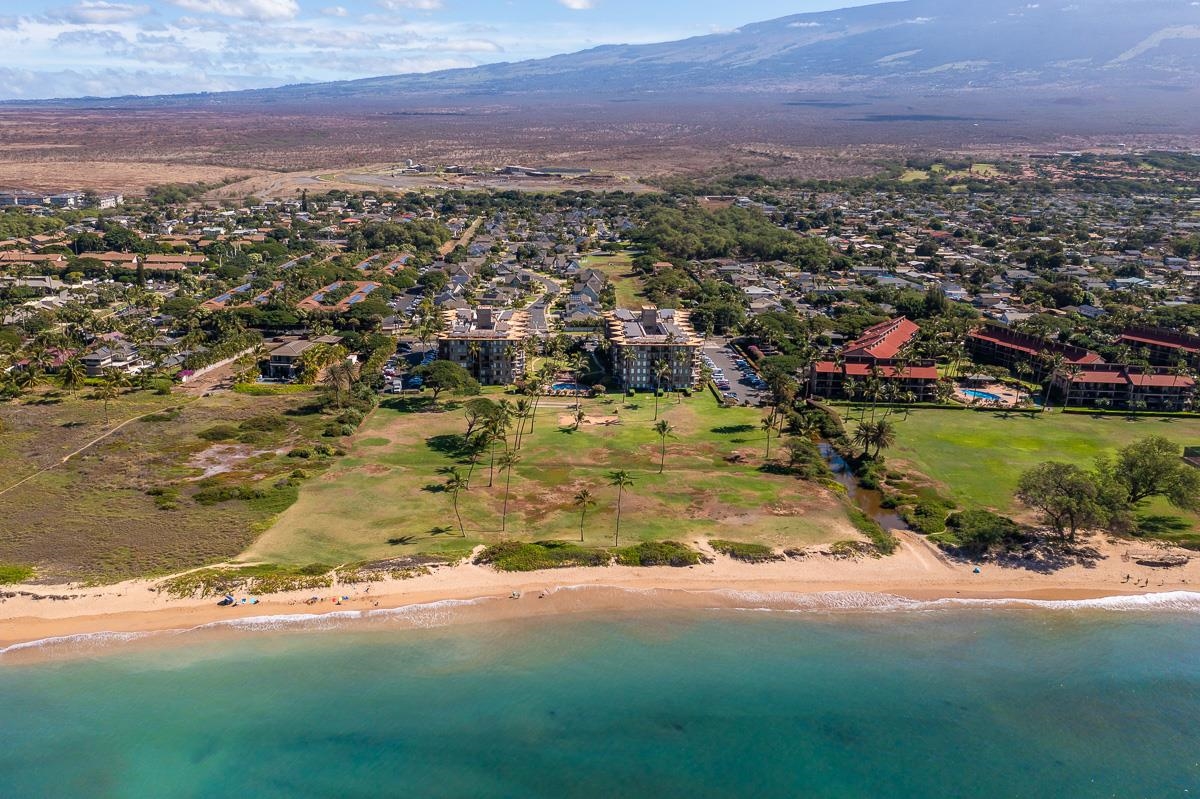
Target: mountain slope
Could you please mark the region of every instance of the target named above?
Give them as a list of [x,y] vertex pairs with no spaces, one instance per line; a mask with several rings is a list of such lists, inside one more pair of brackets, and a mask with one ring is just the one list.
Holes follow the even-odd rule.
[[243,93],[274,98],[302,96],[362,96],[435,92],[504,94],[537,92],[622,94],[689,89],[755,91],[802,90],[923,91],[944,89],[1114,87],[1158,86],[1188,89],[1200,84],[1200,6],[1181,0],[1042,0],[1039,4],[1012,0],[910,0],[829,12],[797,15],[743,27],[738,31],[652,45],[615,45],[533,61],[500,64],[420,75],[389,77]]

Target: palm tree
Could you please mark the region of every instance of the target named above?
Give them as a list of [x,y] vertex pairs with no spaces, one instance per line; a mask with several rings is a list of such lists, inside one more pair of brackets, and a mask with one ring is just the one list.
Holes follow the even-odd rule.
[[659,473],[662,474],[665,467],[665,447],[667,439],[672,435],[674,429],[669,421],[664,419],[658,421],[654,426],[655,432],[659,435],[661,444],[660,455],[660,466]]
[[774,415],[772,412],[772,415],[762,420],[760,427],[766,432],[766,447],[765,460],[770,460],[770,453],[771,435],[774,430],[775,422]]
[[464,437],[464,446],[468,460],[469,466],[465,481],[465,486],[469,491],[469,485],[474,470],[487,447],[488,440],[486,432],[480,431]]
[[1073,364],[1067,368],[1065,374],[1067,384],[1064,398],[1063,407],[1064,410],[1069,407],[1069,402],[1071,393],[1075,380],[1083,374],[1082,368],[1077,365]]
[[461,491],[465,489],[467,485],[460,471],[457,467],[452,467],[448,470],[446,479],[444,482],[444,490],[451,494],[453,508],[460,530],[461,537],[465,538],[465,529],[459,509],[458,501]]
[[81,361],[75,357],[71,357],[64,362],[61,367],[59,373],[60,385],[73,396],[84,382],[86,375],[86,370]]
[[513,412],[513,416],[516,421],[516,428],[514,448],[519,451],[521,447],[522,439],[525,426],[525,421],[530,415],[532,408],[532,403],[527,399],[522,398],[517,400]]
[[516,451],[510,450],[502,454],[500,460],[500,468],[506,472],[506,480],[504,497],[502,511],[502,532],[506,531],[507,510],[511,486],[512,470],[520,462],[520,455]]
[[574,412],[573,416],[574,420],[574,425],[573,429],[577,432],[580,428],[582,423],[586,418],[586,412],[581,408],[577,408]]
[[324,384],[333,390],[338,408],[343,408],[343,392],[349,392],[355,376],[353,367],[350,362],[342,360],[329,366],[323,380]]
[[580,542],[584,542],[584,523],[588,509],[596,506],[597,502],[592,493],[589,489],[585,488],[579,491],[575,496],[573,500],[573,506],[581,512],[580,525]]
[[97,389],[96,395],[103,403],[105,418],[105,424],[109,425],[109,403],[119,395],[119,382],[114,379],[114,375],[110,372],[105,374],[103,380]]
[[655,414],[654,419],[657,420],[659,413],[659,395],[662,389],[662,384],[664,380],[670,378],[672,374],[672,369],[669,363],[661,361],[656,363],[654,367],[655,387]]
[[634,486],[634,481],[630,473],[624,470],[618,470],[610,473],[608,477],[609,485],[618,488],[618,492],[616,518],[616,523],[614,537],[614,547],[619,546],[619,537],[623,499],[623,495],[626,489]]
[[483,428],[483,433],[490,448],[489,482],[488,487],[492,487],[494,483],[494,472],[496,460],[496,447],[502,440],[507,448],[507,435],[509,420],[502,412],[493,417],[488,419]]

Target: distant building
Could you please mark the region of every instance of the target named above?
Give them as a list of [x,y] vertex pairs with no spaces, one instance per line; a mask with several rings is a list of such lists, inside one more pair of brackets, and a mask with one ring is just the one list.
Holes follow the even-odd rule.
[[333,346],[339,344],[343,339],[338,336],[324,336],[313,338],[304,338],[296,336],[287,336],[268,342],[267,347],[275,346],[269,353],[269,359],[266,370],[266,376],[271,380],[294,381],[300,377],[303,356],[307,351],[320,344]]
[[[651,391],[661,388],[665,390],[679,390],[693,387],[697,381],[697,366],[703,341],[691,327],[687,311],[657,308],[648,304],[637,311],[619,309],[605,315],[611,347],[613,372],[624,389]],[[667,373],[660,379],[659,370],[662,365],[668,366]]]
[[895,395],[911,394],[920,402],[936,401],[939,376],[934,360],[909,360],[902,357],[920,331],[919,327],[904,316],[870,327],[859,338],[845,346],[836,361],[824,360],[813,364],[810,373],[810,387],[814,396],[830,398],[847,398],[862,397],[869,381],[877,381]]
[[483,385],[510,385],[521,379],[525,372],[525,354],[522,344],[529,331],[529,314],[522,310],[501,310],[488,307],[446,310],[442,313],[447,328],[438,337],[438,359],[454,362],[464,368]]
[[1200,366],[1200,337],[1166,329],[1142,327],[1130,327],[1119,338],[1118,343],[1128,346],[1136,352],[1145,352],[1151,364],[1157,366],[1174,367],[1181,359],[1194,366]]
[[1061,355],[1067,363],[1080,365],[1103,363],[1103,358],[1098,354],[1082,348],[1050,341],[1031,335],[1022,333],[997,324],[988,324],[972,332],[967,336],[967,347],[972,357],[977,363],[997,365],[1012,370],[1020,363],[1027,363],[1040,375],[1045,369],[1047,356]]

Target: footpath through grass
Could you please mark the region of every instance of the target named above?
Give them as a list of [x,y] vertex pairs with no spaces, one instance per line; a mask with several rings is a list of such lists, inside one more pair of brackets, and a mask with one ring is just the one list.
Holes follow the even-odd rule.
[[[468,535],[461,537],[440,469],[456,466],[468,472],[459,448],[466,423],[462,409],[422,413],[403,400],[386,403],[365,426],[347,456],[325,475],[304,485],[297,503],[243,556],[248,560],[290,564],[353,562],[417,554],[466,555],[475,545],[505,541],[580,540],[580,513],[572,500],[581,489],[591,490],[597,504],[588,510],[583,529],[584,546],[614,548],[617,490],[607,484],[609,471],[629,470],[636,484],[624,494],[619,546],[670,540],[688,544],[702,538],[730,539],[784,548],[859,538],[836,496],[824,488],[788,476],[759,472],[764,446],[757,409],[722,409],[705,393],[676,405],[674,398],[662,402],[662,414],[675,428],[667,442],[666,471],[658,473],[660,440],[653,428],[654,398],[641,395],[631,405],[616,396],[583,403],[592,423],[572,431],[572,405],[566,400],[543,399],[533,433],[525,435],[512,477],[507,529],[501,529],[506,474],[497,467],[489,487],[489,454],[479,462],[458,501]],[[735,451],[745,456],[747,463],[726,462]]]
[[[908,462],[921,473],[943,485],[945,493],[966,507],[985,508],[1008,514],[1022,512],[1014,497],[1020,474],[1043,461],[1056,460],[1088,467],[1097,458],[1148,436],[1161,435],[1184,446],[1200,446],[1200,419],[1179,418],[1100,416],[1052,413],[1029,416],[977,411],[917,410],[890,416],[897,429],[897,445],[885,454],[891,463]],[[1140,511],[1151,531],[1168,540],[1200,537],[1200,517],[1172,508],[1158,499]]]

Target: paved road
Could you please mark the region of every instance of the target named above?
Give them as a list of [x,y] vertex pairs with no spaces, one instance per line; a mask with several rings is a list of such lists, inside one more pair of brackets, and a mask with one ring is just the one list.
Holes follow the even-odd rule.
[[548,277],[523,269],[521,273],[541,283],[545,289],[545,293],[536,299],[526,308],[530,313],[531,320],[530,329],[532,333],[543,335],[549,334],[550,328],[547,312],[561,291],[561,285]]

